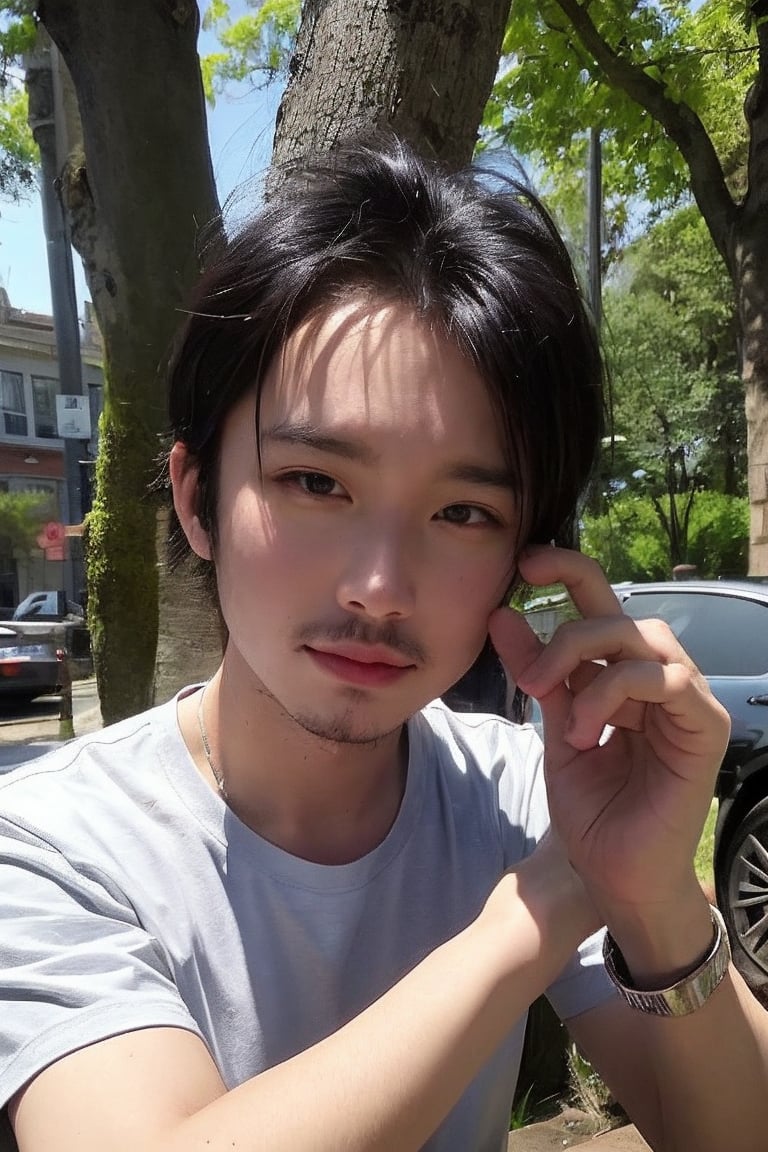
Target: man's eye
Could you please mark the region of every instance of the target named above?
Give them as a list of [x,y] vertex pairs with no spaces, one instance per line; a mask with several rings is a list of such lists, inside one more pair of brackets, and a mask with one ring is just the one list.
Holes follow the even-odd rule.
[[289,479],[305,492],[314,496],[327,496],[337,494],[334,490],[341,487],[332,477],[323,473],[304,471],[290,474]]
[[456,504],[444,507],[438,515],[438,518],[452,524],[461,525],[488,524],[497,522],[494,516],[487,510],[469,504]]

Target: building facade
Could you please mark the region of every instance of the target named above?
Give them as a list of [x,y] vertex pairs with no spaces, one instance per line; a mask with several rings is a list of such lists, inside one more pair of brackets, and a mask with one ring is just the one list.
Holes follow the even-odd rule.
[[[72,524],[65,464],[65,441],[58,436],[57,398],[61,393],[53,317],[13,308],[5,290],[0,287],[0,506],[3,493],[30,493],[40,498],[24,502],[32,522],[28,534],[11,529],[8,515],[0,529],[0,615],[5,615],[32,590],[71,589],[77,599],[82,578],[81,524]],[[91,306],[87,304],[81,331],[82,384],[91,418],[91,438],[78,440],[82,508],[89,509],[98,422],[102,404],[102,345]]]

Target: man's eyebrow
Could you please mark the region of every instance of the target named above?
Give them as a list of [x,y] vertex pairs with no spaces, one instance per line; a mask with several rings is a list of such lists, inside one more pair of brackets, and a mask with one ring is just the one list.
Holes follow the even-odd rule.
[[508,467],[498,467],[473,463],[459,463],[446,469],[445,474],[446,479],[484,486],[517,491],[519,486],[513,473]]
[[261,437],[262,444],[272,443],[304,446],[317,451],[339,456],[351,460],[363,463],[374,463],[377,457],[368,446],[357,440],[344,438],[322,433],[310,424],[300,423],[283,423],[262,432]]

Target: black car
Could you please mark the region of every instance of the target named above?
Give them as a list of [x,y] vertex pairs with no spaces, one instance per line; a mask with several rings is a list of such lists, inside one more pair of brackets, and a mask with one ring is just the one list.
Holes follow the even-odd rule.
[[[93,674],[93,662],[89,632],[82,605],[67,598],[64,590],[33,591],[20,602],[14,610],[8,626],[27,638],[29,644],[38,646],[40,660],[48,660],[51,651],[64,650],[68,656],[70,674],[78,678]],[[0,682],[0,693],[4,689]]]
[[29,594],[15,609],[12,615],[13,621],[44,621],[48,622],[61,621],[68,619],[83,620],[84,612],[80,605],[67,599],[64,590],[54,590],[52,591],[37,591]]
[[61,665],[57,655],[57,645],[52,636],[29,632],[17,624],[3,621],[0,625],[0,699],[12,698],[15,703],[24,700],[30,700],[37,696],[59,692],[61,678]]
[[636,619],[654,617],[666,621],[690,656],[707,678],[713,692],[730,713],[732,729],[728,748],[719,772],[716,788],[719,808],[716,830],[714,867],[717,899],[728,926],[737,965],[753,987],[768,985],[768,583],[725,581],[687,581],[621,585],[614,587],[626,613]]

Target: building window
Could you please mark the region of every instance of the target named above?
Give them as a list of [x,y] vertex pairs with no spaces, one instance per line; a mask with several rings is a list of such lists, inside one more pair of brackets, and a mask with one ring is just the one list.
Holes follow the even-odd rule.
[[23,378],[21,373],[0,370],[0,408],[3,420],[2,429],[6,435],[27,436],[27,419],[24,400]]
[[58,434],[56,412],[56,397],[59,392],[59,383],[58,379],[36,376],[32,376],[32,388],[35,431],[35,435],[40,438],[56,438]]
[[40,497],[40,515],[41,523],[48,520],[60,518],[61,507],[62,484],[59,480],[24,476],[12,476],[6,475],[0,478],[0,492],[19,493],[34,493]]

